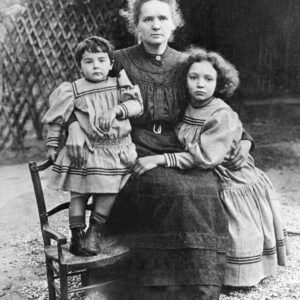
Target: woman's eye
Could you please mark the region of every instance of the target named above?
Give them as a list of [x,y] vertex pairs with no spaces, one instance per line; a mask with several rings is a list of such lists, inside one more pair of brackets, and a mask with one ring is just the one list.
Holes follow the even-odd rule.
[[161,16],[160,19],[160,21],[164,21],[168,20],[168,18],[164,16]]
[[194,80],[196,79],[196,76],[189,76],[189,79]]
[[152,20],[152,18],[148,17],[149,18],[145,18],[144,21],[145,22],[151,22]]

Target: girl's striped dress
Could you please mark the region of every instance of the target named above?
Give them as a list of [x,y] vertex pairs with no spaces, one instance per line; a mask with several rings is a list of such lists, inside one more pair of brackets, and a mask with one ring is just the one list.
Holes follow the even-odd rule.
[[287,252],[285,240],[285,231],[280,213],[279,200],[271,182],[263,171],[255,167],[253,158],[249,155],[247,162],[240,170],[234,171],[228,169],[221,165],[224,160],[229,159],[230,155],[241,139],[243,128],[238,116],[222,99],[212,98],[203,106],[195,108],[189,105],[182,120],[178,125],[176,130],[179,140],[188,148],[189,143],[193,144],[191,152],[166,154],[165,156],[169,167],[189,168],[196,165],[204,169],[214,168],[215,172],[219,178],[221,185],[221,198],[229,220],[230,241],[228,250],[224,285],[237,286],[252,286],[257,284],[264,278],[275,273],[278,265],[285,266]]
[[[73,167],[65,145],[60,151],[55,162],[49,182],[49,187],[52,188],[81,193],[118,193],[128,179],[131,166],[135,161],[137,157],[135,146],[132,142],[130,134],[131,126],[128,117],[139,117],[143,111],[143,106],[139,88],[131,85],[124,71],[123,75],[119,78],[113,77],[109,77],[105,80],[97,83],[88,81],[82,78],[72,83],[64,82],[50,96],[50,107],[43,119],[44,123],[48,124],[48,128],[47,145],[51,145],[57,147],[61,139],[62,131],[71,114],[74,112],[82,129],[84,130],[92,144],[94,152],[88,152],[87,161],[83,167],[78,169]],[[98,121],[103,111],[104,112],[117,105],[121,107],[122,117],[115,119],[109,131],[105,132],[99,126]]]

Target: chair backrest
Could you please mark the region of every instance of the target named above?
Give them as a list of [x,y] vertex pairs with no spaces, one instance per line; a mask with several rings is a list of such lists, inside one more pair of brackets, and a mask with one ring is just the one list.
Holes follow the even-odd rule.
[[[44,195],[39,172],[45,170],[53,164],[53,163],[50,159],[39,165],[34,161],[29,162],[29,168],[31,176],[35,194],[36,201],[38,209],[39,216],[42,233],[43,233],[43,229],[43,225],[48,224],[48,215],[45,202]],[[43,235],[44,244],[47,245],[50,243],[50,239],[47,238]]]
[[[31,176],[35,194],[36,201],[38,209],[39,216],[41,229],[43,236],[44,245],[50,245],[50,239],[46,236],[44,234],[43,228],[45,224],[49,225],[48,218],[58,212],[69,208],[70,202],[66,202],[58,205],[52,208],[51,210],[47,211],[47,209],[42,185],[39,172],[43,171],[53,165],[53,163],[50,159],[39,165],[34,161],[29,162],[29,168]],[[86,210],[92,210],[93,204],[86,205]]]

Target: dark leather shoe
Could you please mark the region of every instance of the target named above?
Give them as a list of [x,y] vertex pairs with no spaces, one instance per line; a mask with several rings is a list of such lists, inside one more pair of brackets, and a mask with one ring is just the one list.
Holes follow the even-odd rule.
[[72,235],[69,250],[71,253],[77,256],[91,256],[92,254],[86,251],[83,247],[83,240],[85,236],[85,233],[83,229],[79,228],[73,228],[75,229],[71,229],[72,233]]
[[101,244],[102,246],[105,230],[105,224],[96,223],[96,222],[91,224],[90,225],[88,229],[87,229],[85,237],[83,240],[83,248],[88,252],[95,255],[101,251]]

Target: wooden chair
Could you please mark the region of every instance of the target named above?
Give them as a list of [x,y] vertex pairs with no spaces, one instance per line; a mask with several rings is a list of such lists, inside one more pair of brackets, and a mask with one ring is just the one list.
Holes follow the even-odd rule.
[[[116,280],[116,278],[105,278],[103,283],[89,285],[89,271],[98,269],[96,273],[103,272],[103,277],[105,277],[110,267],[121,265],[129,256],[129,249],[120,245],[108,245],[105,254],[101,252],[99,255],[90,257],[78,257],[68,251],[67,237],[50,227],[47,217],[54,216],[58,212],[68,208],[69,202],[64,203],[57,206],[48,211],[46,209],[45,199],[41,182],[39,172],[43,171],[52,165],[52,161],[48,160],[40,165],[33,161],[29,163],[29,167],[33,184],[39,215],[42,234],[44,244],[44,248],[48,286],[50,300],[55,300],[58,294],[60,300],[68,300],[68,294],[73,293],[82,292],[99,287],[104,284]],[[68,276],[81,275],[81,286],[70,289],[68,283]],[[59,281],[59,286],[58,288],[55,281]],[[54,240],[57,244],[52,244]],[[92,208],[88,206],[89,211]]]

